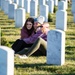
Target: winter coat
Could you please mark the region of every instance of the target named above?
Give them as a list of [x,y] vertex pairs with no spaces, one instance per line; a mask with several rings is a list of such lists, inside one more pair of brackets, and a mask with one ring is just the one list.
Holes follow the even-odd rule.
[[49,30],[48,28],[46,31],[46,33],[44,33],[40,30],[35,33],[37,34],[35,34],[32,36],[31,36],[28,38],[23,39],[27,44],[34,43],[36,39],[40,37],[47,41],[47,34]]
[[24,26],[21,30],[21,39],[27,38],[31,36],[35,34],[34,32],[29,36],[28,33],[28,32],[25,28],[24,30]]

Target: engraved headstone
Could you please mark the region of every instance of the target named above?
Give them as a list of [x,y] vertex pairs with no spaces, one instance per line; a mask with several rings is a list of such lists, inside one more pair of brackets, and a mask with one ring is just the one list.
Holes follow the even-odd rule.
[[0,75],[14,75],[14,50],[12,50],[12,49],[5,46],[0,46]]
[[48,33],[47,40],[47,64],[60,65],[64,65],[65,61],[65,32],[61,30],[56,30],[58,29],[54,30],[50,30]]

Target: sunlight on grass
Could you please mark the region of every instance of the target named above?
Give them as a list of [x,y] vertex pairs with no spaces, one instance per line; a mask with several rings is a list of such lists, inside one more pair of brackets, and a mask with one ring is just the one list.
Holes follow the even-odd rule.
[[[14,75],[38,75],[42,74],[43,75],[48,75],[46,74],[51,75],[49,74],[57,75],[55,74],[59,75],[63,74],[64,75],[66,74],[71,75],[75,74],[75,23],[73,21],[73,16],[71,11],[71,7],[69,4],[69,9],[68,7],[67,12],[68,10],[67,15],[68,13],[67,20],[68,18],[67,23],[67,31],[65,31],[66,35],[65,40],[66,38],[65,49],[65,64],[61,66],[55,65],[47,65],[46,62],[46,57],[44,56],[37,56],[39,57],[35,56],[31,56],[27,59],[26,60],[24,59],[20,59],[20,58],[15,56],[14,61]],[[0,10],[0,21],[1,35],[2,37],[1,38],[7,39],[3,41],[5,41],[5,45],[9,47],[11,47],[11,46],[14,42],[15,40],[20,38],[20,29],[22,28],[15,28],[15,21],[11,19],[8,19],[8,16],[4,14],[4,12]],[[56,13],[54,13],[52,14],[53,22],[49,22],[50,26],[50,30],[55,29],[55,22],[56,18],[54,17],[56,17]],[[30,16],[29,13],[26,13],[26,18]]]

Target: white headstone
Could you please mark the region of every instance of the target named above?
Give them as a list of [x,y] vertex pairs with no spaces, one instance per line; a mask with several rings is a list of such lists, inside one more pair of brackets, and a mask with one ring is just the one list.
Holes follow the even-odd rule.
[[14,19],[15,14],[14,16],[15,12],[15,11],[17,8],[17,4],[15,3],[11,3],[13,4],[9,4],[8,15],[9,20],[10,19]]
[[60,0],[65,2],[65,9],[69,8],[68,7],[68,0]]
[[13,3],[16,3],[18,5],[19,4],[19,0],[14,0]]
[[19,8],[15,10],[15,27],[23,27],[25,22],[25,16],[26,18],[25,13],[25,9],[23,8]]
[[66,10],[68,7],[68,0],[65,0],[66,6]]
[[11,49],[5,46],[0,46],[0,75],[14,75],[14,50]]
[[0,8],[1,6],[1,0],[0,1]]
[[38,1],[39,2],[40,1],[36,0],[37,5],[39,5]]
[[6,0],[8,1],[12,3],[13,3],[13,0]]
[[63,10],[58,10],[56,13],[56,29],[59,29],[65,31],[67,30],[67,12]]
[[53,13],[54,7],[54,1],[52,0],[48,0],[49,12],[52,13]]
[[66,10],[66,9],[65,6],[66,8],[65,2],[66,1],[59,1],[58,4],[58,10]]
[[73,14],[74,20],[74,24],[75,22],[75,0],[72,0],[72,9],[71,10]]
[[37,17],[38,15],[38,10],[37,12],[38,8],[37,4],[35,0],[31,0],[30,5],[30,16],[33,16]]
[[18,6],[20,7],[24,7],[24,0],[19,0]]
[[71,10],[74,15],[75,12],[75,2],[72,2],[72,9]]
[[75,22],[75,13],[73,14],[74,18],[74,24]]
[[5,0],[1,0],[1,8],[3,11],[5,7],[4,6]]
[[30,1],[32,0],[24,0],[24,7],[27,13],[30,13]]
[[65,61],[65,32],[61,30],[51,30],[48,32],[47,41],[47,64],[61,65],[64,65]]
[[46,4],[48,5],[48,1],[50,0],[46,0]]
[[48,22],[48,15],[49,9],[48,5],[40,5],[39,11],[39,15],[40,15],[45,17],[45,22]]
[[54,0],[54,5],[57,6],[58,6],[58,0]]
[[39,0],[39,5],[45,5],[46,4],[46,0]]
[[8,12],[9,8],[9,4],[11,4],[11,2],[9,1],[5,1],[4,4],[4,10],[5,14],[9,15],[8,14],[9,10]]

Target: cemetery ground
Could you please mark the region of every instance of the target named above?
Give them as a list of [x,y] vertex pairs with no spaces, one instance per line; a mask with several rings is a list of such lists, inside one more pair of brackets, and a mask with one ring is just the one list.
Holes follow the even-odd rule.
[[[14,65],[15,63],[14,68],[14,75],[29,75],[29,74],[31,75],[36,74],[34,75],[38,75],[42,74],[45,75],[49,74],[48,75],[52,74],[54,75],[59,74],[57,75],[61,74],[59,75],[63,74],[64,75],[66,74],[71,75],[75,74],[75,23],[73,21],[73,16],[71,12],[71,7],[69,7],[67,11],[68,13],[68,18],[67,16],[68,21],[67,26],[67,31],[65,31],[66,35],[65,41],[66,39],[65,48],[65,64],[61,66],[55,65],[47,65],[46,62],[46,57],[44,56],[37,56],[39,57],[35,56],[31,56],[27,59],[20,59],[17,57],[14,58]],[[20,38],[20,29],[22,28],[15,28],[15,24],[14,20],[10,19],[8,19],[8,16],[4,14],[4,13],[1,9],[0,12],[0,20],[1,36],[1,44],[6,46],[11,47],[11,46],[14,42],[16,39]],[[52,14],[53,21],[51,22],[50,23],[50,30],[53,29],[55,29],[55,14],[56,13]],[[27,14],[27,18],[29,15],[30,14]]]

